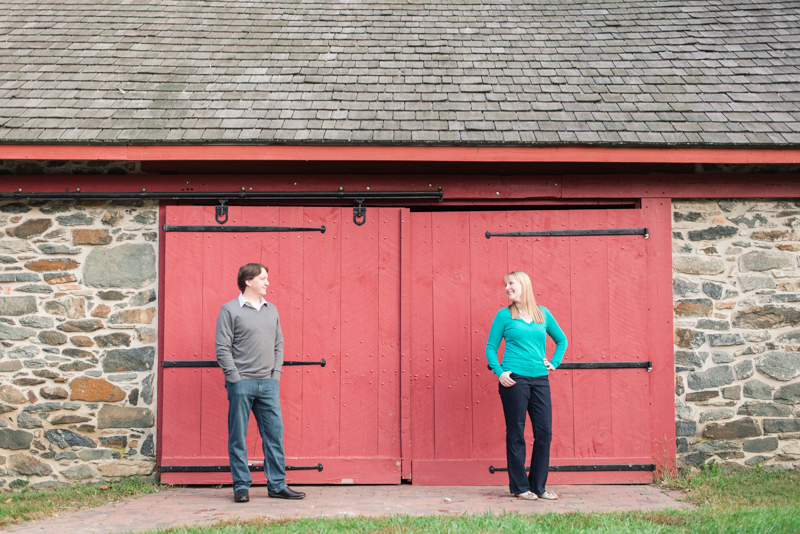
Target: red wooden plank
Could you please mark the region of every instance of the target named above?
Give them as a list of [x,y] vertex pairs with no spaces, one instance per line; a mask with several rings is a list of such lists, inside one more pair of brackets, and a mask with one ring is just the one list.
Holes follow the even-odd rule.
[[[530,273],[533,277],[532,281],[537,303],[550,311],[567,337],[570,344],[572,343],[572,327],[571,278],[569,266],[570,246],[568,238],[558,237],[528,238],[533,246]],[[575,456],[574,432],[573,374],[569,371],[550,372],[551,400],[553,411],[553,439],[551,445],[551,458],[571,458]],[[558,230],[569,228],[569,211],[542,211],[533,213],[531,231]],[[552,357],[555,349],[555,343],[548,337],[546,346],[548,357]],[[570,345],[561,362],[570,360],[573,349]]]
[[159,202],[159,224],[158,247],[158,273],[163,273],[158,278],[157,296],[162,297],[157,300],[158,308],[158,331],[162,334],[158,336],[157,345],[158,353],[156,371],[157,382],[156,387],[156,396],[157,402],[156,411],[156,419],[157,423],[155,439],[156,445],[156,463],[160,466],[162,450],[162,430],[161,421],[163,417],[163,403],[158,401],[163,395],[163,371],[162,362],[164,358],[164,353],[165,309],[165,280],[163,275],[166,271],[166,236],[163,230],[166,218],[167,205],[174,205],[172,201]]
[[[303,288],[304,242],[302,233],[279,233],[279,257],[276,264],[280,277],[272,280],[271,289],[276,292],[277,300],[280,304],[279,312],[284,340],[284,360],[303,361],[303,307],[305,300],[303,296]],[[305,367],[300,366],[284,366],[282,373],[280,388],[281,394],[281,403],[284,425],[284,446],[287,454],[298,455],[302,449],[303,384]],[[303,227],[303,209],[299,207],[281,207],[279,211],[279,225],[284,226]]]
[[378,310],[379,372],[377,409],[378,407],[378,456],[400,457],[401,422],[401,400],[404,378],[401,372],[400,310],[401,306],[401,253],[400,248],[402,211],[395,208],[388,208],[375,211],[380,219],[378,241],[379,245],[378,268],[379,281],[378,290]]
[[676,465],[674,395],[674,356],[672,343],[673,329],[672,290],[671,199],[653,198],[643,199],[642,207],[650,234],[647,245],[648,255],[648,351],[653,367],[650,377],[650,420],[651,442],[654,463],[675,473]]
[[411,356],[411,268],[411,212],[407,209],[400,209],[401,220],[400,231],[400,315],[400,366],[401,370],[400,427],[400,456],[402,460],[402,479],[411,480],[412,437],[411,430],[411,379],[412,375]]
[[[505,427],[502,406],[498,392],[499,381],[494,372],[488,369],[485,350],[491,324],[497,312],[508,304],[504,290],[503,277],[510,270],[509,263],[503,260],[509,255],[507,238],[485,238],[485,231],[514,231],[504,227],[507,223],[505,212],[470,212],[470,309],[471,363],[473,414],[472,455],[480,457],[505,456]],[[502,352],[498,351],[498,355],[502,362]]]
[[[570,241],[571,287],[572,297],[572,332],[571,351],[575,361],[608,361],[609,354],[608,319],[609,310],[607,254],[608,237],[573,237]],[[591,370],[587,371],[576,371],[573,375],[575,446],[576,457],[608,457],[612,455],[611,439],[610,380],[606,370]],[[574,229],[607,228],[605,212],[588,211],[570,212],[570,227]]]
[[340,358],[340,315],[341,299],[340,292],[341,270],[341,208],[304,208],[303,226],[318,227],[326,225],[326,233],[308,232],[303,236],[304,246],[304,274],[303,293],[304,297],[303,336],[304,360],[318,360],[325,357],[327,364],[325,368],[307,367],[303,383],[303,403],[308,409],[303,410],[303,433],[300,453],[305,456],[313,454],[338,457],[340,450],[340,380],[342,368]]
[[[196,289],[202,286],[202,272],[196,269],[196,264],[204,258],[202,234],[171,233],[164,236],[166,241],[165,260],[166,268],[163,274],[166,289],[161,300],[164,304],[164,359],[173,360],[200,359],[202,352],[202,292]],[[186,456],[200,456],[201,386],[200,373],[195,369],[165,369],[162,374],[163,384],[159,401],[162,416],[159,421],[162,439],[161,448],[162,462],[177,455]],[[171,224],[202,224],[202,208],[168,206],[167,211],[167,221]]]
[[470,314],[469,231],[469,214],[464,212],[433,213],[433,294],[434,322],[435,422],[436,426],[435,445],[436,458],[469,458],[471,453],[472,424],[471,371],[469,357],[471,353],[469,327]]
[[384,296],[379,292],[378,273],[379,228],[381,224],[377,210],[371,210],[362,226],[356,225],[351,217],[343,216],[341,222],[341,369],[340,455],[345,456],[372,456],[377,455],[379,383],[388,379],[380,365],[378,332],[379,300]]
[[410,417],[411,427],[412,459],[433,459],[435,438],[434,410],[433,311],[432,213],[411,213],[411,231],[410,258],[411,270],[410,301],[411,307],[410,323],[411,412]]
[[650,408],[649,404],[650,392],[649,378],[647,370],[641,369],[618,369],[608,371],[611,382],[611,398],[610,409],[612,421],[612,441],[613,457],[624,458],[644,456],[651,456],[650,434],[642,431],[650,426]]
[[789,164],[800,163],[800,149],[734,148],[619,147],[587,146],[501,147],[465,147],[443,146],[432,147],[344,146],[235,145],[125,145],[119,146],[54,144],[50,145],[0,145],[0,159],[61,160],[155,161],[185,160],[208,161],[431,161],[490,162],[651,162],[674,163],[696,162],[703,163],[778,163]]
[[[244,234],[229,235],[206,232],[203,268],[203,359],[216,360],[215,347],[216,323],[221,306],[238,296],[237,277],[239,267],[246,262],[242,253]],[[201,425],[201,452],[203,456],[225,455],[227,449],[228,434],[227,427],[228,400],[223,376],[219,369],[211,368],[200,369],[202,378]],[[258,439],[258,433],[254,418],[251,414],[248,429],[247,439],[248,453],[252,458],[255,451],[255,444]],[[228,224],[242,224],[242,206],[230,206]],[[204,212],[204,225],[216,225],[214,207],[205,207]]]
[[[495,485],[507,487],[508,477],[506,472],[489,472],[489,466],[506,466],[506,459],[500,457],[492,459],[445,460],[417,460],[413,461],[414,484],[424,486],[438,486],[455,485],[474,486]],[[600,471],[598,472],[551,472],[548,476],[548,485],[567,484],[652,484],[652,471]],[[551,465],[578,465],[582,463],[621,463],[612,458],[594,458],[589,461],[581,462],[577,459],[566,459],[561,462],[551,461]],[[630,463],[651,463],[650,458],[646,457]]]
[[[400,458],[350,458],[328,457],[286,457],[286,465],[305,466],[323,463],[323,471],[312,470],[286,471],[286,482],[292,484],[398,484],[400,480]],[[187,484],[232,484],[230,473],[160,473],[161,483],[176,485]],[[228,465],[228,457],[203,458],[204,463],[200,464],[194,458],[184,459],[177,458],[168,465]],[[267,482],[261,474],[253,473],[253,485],[263,485]]]

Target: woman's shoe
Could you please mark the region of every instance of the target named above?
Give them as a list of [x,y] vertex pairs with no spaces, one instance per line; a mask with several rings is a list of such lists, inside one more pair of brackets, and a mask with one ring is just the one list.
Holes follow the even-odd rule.
[[539,499],[550,500],[555,500],[559,498],[557,494],[556,494],[552,492],[546,491],[542,494],[539,494],[538,497]]
[[536,500],[538,499],[537,495],[530,491],[527,491],[527,492],[516,494],[515,495],[516,498],[526,500]]

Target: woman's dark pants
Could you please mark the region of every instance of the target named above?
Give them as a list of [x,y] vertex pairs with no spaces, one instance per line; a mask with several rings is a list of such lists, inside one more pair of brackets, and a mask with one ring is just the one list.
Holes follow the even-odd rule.
[[[550,390],[548,377],[524,377],[512,373],[511,377],[517,384],[508,388],[500,384],[499,389],[504,411],[506,426],[507,461],[510,491],[513,495],[531,491],[538,495],[544,493],[548,475],[550,448],[552,436],[552,414]],[[526,454],[525,432],[526,415],[529,415],[533,425],[534,443],[531,460],[530,474],[526,476],[525,466]]]

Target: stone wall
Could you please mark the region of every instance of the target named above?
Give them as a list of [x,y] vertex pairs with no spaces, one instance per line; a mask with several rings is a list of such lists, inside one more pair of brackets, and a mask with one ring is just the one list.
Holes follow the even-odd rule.
[[155,465],[155,439],[157,336],[156,317],[158,202],[109,202],[103,201],[47,202],[0,202],[0,425],[0,488],[47,488],[71,482],[100,480],[107,477],[152,473]]
[[679,465],[697,466],[712,459],[775,468],[789,468],[800,465],[800,234],[800,201],[748,200],[694,200],[673,202],[673,282],[674,294],[677,445]]

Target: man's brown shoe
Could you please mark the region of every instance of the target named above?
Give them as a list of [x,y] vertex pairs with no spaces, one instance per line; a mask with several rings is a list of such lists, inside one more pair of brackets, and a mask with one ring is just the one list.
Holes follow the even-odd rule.
[[294,499],[302,499],[305,497],[305,493],[300,492],[296,492],[287,486],[282,490],[275,493],[270,493],[267,495],[271,498]]
[[249,493],[248,489],[239,489],[234,492],[234,502],[238,503],[249,502]]

